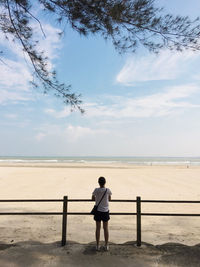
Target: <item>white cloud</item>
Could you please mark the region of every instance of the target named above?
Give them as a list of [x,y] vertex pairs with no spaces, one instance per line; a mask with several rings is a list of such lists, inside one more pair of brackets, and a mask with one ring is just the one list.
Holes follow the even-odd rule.
[[48,137],[52,136],[56,137],[54,136],[60,137],[62,135],[63,131],[63,130],[62,126],[55,124],[45,124],[39,127],[34,129],[36,133],[34,137],[36,139],[34,140],[40,141]]
[[35,130],[39,132],[35,135],[35,139],[38,141],[40,141],[44,139],[44,138],[53,137],[61,138],[64,140],[72,142],[75,142],[83,138],[90,138],[91,136],[95,136],[99,134],[105,134],[109,131],[102,129],[94,129],[87,127],[79,126],[74,126],[70,124],[64,126],[60,125],[51,125],[48,124],[44,125],[38,129]]
[[68,138],[69,138],[74,141],[83,137],[86,136],[93,134],[94,132],[93,130],[87,127],[77,126],[70,125],[66,128],[65,132]]
[[31,78],[31,75],[29,71],[26,67],[22,62],[16,62],[11,60],[5,59],[4,60],[4,61],[6,65],[2,64],[0,64],[0,70],[1,74],[0,83],[1,87],[14,89],[15,87],[18,90],[28,91],[28,86],[29,88],[28,82]]
[[181,53],[179,52],[171,52],[166,50],[161,52],[161,53],[157,55],[153,54],[149,54],[145,56],[136,57],[132,57],[128,58],[124,66],[117,76],[116,78],[117,82],[128,86],[132,85],[136,82],[141,82],[155,80],[171,80],[176,78],[183,74],[187,75],[193,75],[193,73],[189,74],[188,70],[192,65],[195,60],[199,60],[199,54],[191,51],[186,51]]
[[41,141],[46,135],[45,133],[38,133],[35,137],[37,141]]
[[60,38],[58,34],[60,31],[59,29],[51,26],[50,24],[42,23],[42,26],[46,37],[42,36],[42,34],[38,25],[33,25],[34,28],[37,33],[41,32],[40,33],[38,36],[38,38],[40,41],[38,46],[39,48],[40,49],[46,53],[49,59],[53,59],[58,57],[59,55],[59,50],[61,49],[62,45]]
[[8,102],[17,103],[19,101],[26,101],[31,100],[29,96],[28,95],[24,95],[20,92],[4,90],[0,90],[0,104],[6,104]]
[[39,42],[37,46],[38,51],[43,51],[45,57],[46,56],[48,58],[47,62],[47,66],[48,70],[50,70],[54,67],[53,64],[52,60],[59,57],[59,52],[62,46],[61,39],[60,40],[58,33],[61,31],[57,28],[53,27],[49,24],[42,22],[42,27],[45,34],[45,37],[41,31],[40,26],[36,23],[32,24],[33,29],[35,34],[34,33],[35,38],[39,40]]
[[4,59],[5,64],[0,64],[0,74],[1,72],[0,81],[0,103],[6,103],[9,101],[27,101],[31,99],[31,93],[29,90],[29,82],[31,78],[31,75],[29,71],[24,64],[24,63],[20,62],[16,62],[8,59]]
[[70,107],[65,107],[63,110],[59,111],[57,111],[53,109],[45,109],[44,111],[45,113],[50,115],[56,118],[63,118],[68,117],[71,113]]
[[114,118],[129,118],[156,117],[160,117],[177,112],[177,110],[183,111],[187,108],[200,108],[200,105],[196,105],[191,103],[187,100],[183,100],[188,98],[195,93],[200,91],[200,88],[195,85],[190,84],[182,86],[176,86],[164,89],[162,93],[157,93],[150,95],[142,97],[133,98],[119,97],[114,97],[113,102],[109,105],[97,105],[96,102],[93,106],[90,102],[90,105],[86,107],[86,114],[85,116],[89,118],[94,117],[99,117],[103,118],[107,117]]
[[[189,97],[193,96],[196,93],[200,93],[200,88],[194,84],[187,84],[185,85],[162,88],[162,92],[156,93],[150,95],[139,97],[110,96],[106,96],[106,102],[107,104],[95,102],[94,103],[90,102],[83,104],[83,108],[85,109],[85,114],[83,115],[83,119],[100,118],[105,120],[109,118],[119,119],[128,118],[137,118],[160,117],[166,116],[175,113],[181,113],[187,109],[196,108],[200,108],[200,105],[196,104],[193,104]],[[44,112],[48,114],[57,119],[66,117],[70,116],[71,112],[69,107],[65,107],[62,111],[57,111],[54,109],[45,109]],[[80,136],[81,130],[84,134],[84,130],[88,134],[92,132],[85,128],[74,128],[70,126],[67,131],[69,135],[72,131],[75,136]]]
[[[5,104],[10,101],[27,101],[34,97],[31,94],[29,81],[33,80],[32,79],[32,67],[29,59],[22,50],[18,42],[13,43],[11,39],[7,40],[2,36],[0,38],[0,44],[2,47],[6,47],[6,53],[2,59],[4,63],[0,62],[0,92],[1,90],[0,102]],[[31,25],[34,27],[34,31],[37,35],[39,41],[38,48],[40,51],[44,51],[44,55],[49,57],[47,66],[49,70],[53,67],[52,60],[58,56],[58,52],[61,46],[61,42],[58,36],[58,29],[51,26],[43,23],[43,28],[46,34],[46,38],[43,37],[38,24]]]
[[16,114],[9,113],[11,114],[5,114],[5,117],[10,119],[14,119],[18,117],[18,115]]
[[66,128],[65,132],[68,138],[72,141],[77,141],[77,140],[82,138],[94,136],[98,134],[105,134],[109,131],[102,129],[93,129],[88,127],[76,126],[70,125]]
[[[105,98],[111,102],[105,105],[105,104],[94,102],[96,103],[89,102],[84,104],[83,107],[86,111],[83,118],[99,118],[103,119],[108,118],[113,118],[117,119],[126,118],[138,118],[157,117],[161,117],[169,115],[174,113],[181,112],[186,109],[193,108],[200,108],[200,105],[193,104],[187,99],[191,96],[200,91],[199,87],[193,84],[188,84],[186,85],[169,87],[162,89],[162,92],[156,93],[149,95],[141,97],[134,97],[112,96],[108,96]],[[69,107],[65,107],[62,111],[57,111],[54,109],[47,109],[43,111],[57,119],[70,116],[71,112]],[[67,132],[69,135],[78,137],[85,134],[84,132],[88,134],[93,132],[86,128],[80,128],[82,127],[74,128],[73,126],[69,126]]]

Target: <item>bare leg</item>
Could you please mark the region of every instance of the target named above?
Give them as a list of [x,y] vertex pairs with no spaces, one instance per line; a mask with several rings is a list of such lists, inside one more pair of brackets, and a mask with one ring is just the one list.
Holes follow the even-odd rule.
[[108,244],[109,237],[108,224],[108,220],[107,222],[103,222],[104,235],[105,241],[105,246],[109,245]]
[[97,248],[99,246],[100,234],[101,225],[101,221],[96,221],[96,240]]

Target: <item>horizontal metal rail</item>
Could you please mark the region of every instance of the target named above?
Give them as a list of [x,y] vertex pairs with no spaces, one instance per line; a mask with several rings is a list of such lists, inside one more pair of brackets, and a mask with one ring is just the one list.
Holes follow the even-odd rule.
[[0,200],[0,202],[63,202],[63,199],[11,199],[13,200],[9,199],[7,200]]
[[[63,199],[11,199],[13,200],[10,199],[6,200],[0,200],[0,202],[63,202]],[[71,202],[94,202],[94,200],[90,199],[69,199],[66,201]],[[136,202],[136,200],[128,200],[130,199],[125,200],[119,199],[114,199],[116,200],[111,200],[111,202]]]
[[192,201],[180,200],[141,200],[142,203],[200,203],[200,201],[190,200]]
[[[8,212],[10,213],[6,212],[0,212],[0,215],[65,215],[63,214],[70,215],[91,215],[91,213],[85,212],[69,212],[65,213],[61,212]],[[137,213],[120,212],[115,212],[117,213],[110,213],[110,215],[137,215]]]
[[[68,202],[94,202],[94,200],[90,199],[68,199]],[[110,202],[136,202],[136,200],[132,200],[128,199],[127,200],[121,199],[112,199],[114,200],[110,200]]]
[[[0,200],[0,202],[63,202],[63,199],[6,199],[8,200],[4,199],[6,200]],[[139,202],[144,203],[200,203],[200,201],[192,200],[188,201],[184,200],[142,200]],[[66,201],[71,202],[94,202],[93,200],[89,199],[69,199]],[[114,200],[110,200],[110,202],[136,202],[136,200],[132,200],[128,199],[127,200],[121,199],[112,199]]]
[[[64,215],[62,214],[71,215],[91,215],[91,213],[85,212],[69,212],[65,213],[61,212],[0,212],[0,215],[45,215]],[[141,213],[141,216],[200,216],[200,214],[192,213],[185,214],[181,213]],[[110,215],[137,215],[137,213],[121,212],[111,212]]]
[[200,216],[200,214],[190,213],[186,214],[180,213],[141,213],[141,216]]
[[61,212],[4,212],[6,213],[1,212],[0,215],[63,215],[63,213]]
[[[18,202],[63,202],[63,212],[53,212],[55,211],[49,212],[0,212],[0,216],[7,215],[38,215],[43,216],[62,215],[62,246],[66,245],[67,223],[67,215],[88,215],[92,216],[90,212],[68,212],[68,202],[95,202],[91,199],[70,199],[66,196],[64,196],[63,199],[8,199],[0,200],[1,203]],[[200,203],[200,201],[194,200],[187,201],[185,200],[143,200],[139,197],[137,197],[136,200],[125,199],[115,199],[110,201],[113,202],[136,203],[136,212],[111,212],[110,215],[129,215],[136,216],[137,240],[137,246],[141,246],[141,216],[167,216],[200,217],[200,214],[196,213],[145,213],[141,212],[141,203],[173,203],[182,204],[180,203],[189,204],[195,204]]]

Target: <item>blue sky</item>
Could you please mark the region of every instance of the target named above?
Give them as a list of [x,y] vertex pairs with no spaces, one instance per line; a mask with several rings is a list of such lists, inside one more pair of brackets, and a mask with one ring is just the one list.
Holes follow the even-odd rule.
[[[49,68],[55,68],[61,81],[72,85],[73,90],[82,94],[83,106],[86,111],[83,116],[78,112],[72,112],[58,99],[50,95],[43,95],[41,90],[31,89],[28,82],[31,76],[31,72],[24,55],[17,44],[4,40],[3,36],[0,37],[0,49],[5,51],[3,59],[6,65],[0,63],[0,130],[0,156],[149,156],[200,156],[200,65],[200,52],[187,51],[183,53],[163,51],[157,56],[141,48],[134,54],[119,55],[115,50],[111,42],[103,40],[100,36],[81,37],[67,26],[65,36],[61,39],[57,38],[58,26],[50,25],[47,16],[42,19],[46,37],[39,36],[41,42],[40,46],[49,56]],[[196,0],[186,1],[176,0],[163,0],[158,3],[166,7],[166,11],[172,12],[193,17],[197,16],[200,9],[200,2]]]

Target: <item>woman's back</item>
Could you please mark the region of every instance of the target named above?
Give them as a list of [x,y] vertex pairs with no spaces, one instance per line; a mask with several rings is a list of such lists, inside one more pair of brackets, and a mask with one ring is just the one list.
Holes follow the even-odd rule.
[[[98,210],[98,211],[105,212],[109,211],[109,197],[111,194],[111,190],[108,188],[102,187],[98,187],[100,188],[95,188],[94,192],[93,193],[94,197],[95,195],[95,201],[97,206],[99,202],[101,200],[100,205],[99,203]],[[103,199],[101,201],[102,196],[104,195]],[[104,192],[106,191],[106,193]],[[103,194],[105,193],[105,195]]]

